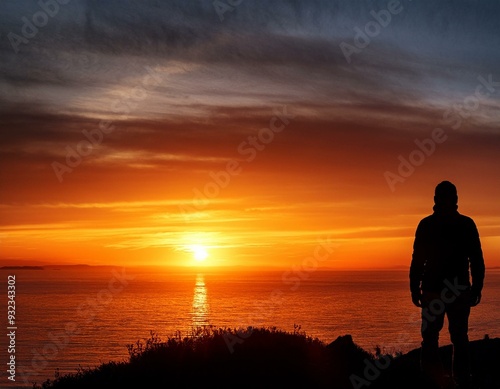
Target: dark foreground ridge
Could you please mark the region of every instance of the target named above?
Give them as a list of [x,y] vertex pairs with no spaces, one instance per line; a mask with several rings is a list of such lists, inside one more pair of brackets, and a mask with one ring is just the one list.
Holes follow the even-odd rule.
[[[373,389],[384,388],[428,389],[432,387],[420,376],[418,365],[419,349],[400,355],[386,355],[379,353],[370,353],[357,346],[350,335],[341,336],[329,345],[298,332],[289,333],[274,328],[249,329],[242,331],[208,328],[188,337],[177,336],[162,342],[153,332],[150,339],[128,346],[130,358],[128,362],[109,362],[94,368],[80,370],[73,374],[62,375],[33,387],[38,389],[121,388],[326,388],[350,389],[367,388]],[[477,378],[477,388],[500,389],[500,338],[471,341],[473,368]],[[441,351],[445,367],[449,371],[451,363],[451,346],[443,346]]]

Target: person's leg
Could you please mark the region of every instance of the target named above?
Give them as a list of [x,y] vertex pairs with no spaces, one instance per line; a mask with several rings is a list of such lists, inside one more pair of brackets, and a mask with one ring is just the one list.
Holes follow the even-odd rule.
[[424,292],[422,299],[422,324],[421,331],[422,337],[421,360],[421,368],[423,373],[437,383],[441,382],[444,374],[444,370],[439,353],[439,334],[443,326],[445,312],[444,305],[440,299],[440,294]]
[[466,388],[470,381],[470,357],[468,331],[468,321],[470,313],[470,307],[465,295],[458,299],[447,307],[447,314],[449,325],[450,338],[453,345],[453,376],[458,385]]

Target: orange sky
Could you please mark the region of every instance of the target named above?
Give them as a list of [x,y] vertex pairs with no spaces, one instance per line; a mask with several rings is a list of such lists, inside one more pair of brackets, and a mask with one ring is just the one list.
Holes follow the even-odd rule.
[[[414,231],[419,220],[431,212],[434,185],[443,179],[451,179],[458,186],[460,211],[475,218],[481,235],[488,266],[500,266],[498,229],[500,209],[495,197],[499,193],[500,187],[488,174],[476,175],[474,163],[481,164],[481,151],[466,164],[459,160],[461,144],[446,144],[392,192],[382,174],[395,164],[394,154],[384,151],[388,144],[378,132],[368,141],[353,144],[349,131],[331,135],[320,127],[309,129],[306,121],[296,118],[249,162],[237,152],[238,139],[248,139],[245,130],[224,141],[213,161],[160,161],[149,167],[135,166],[137,159],[126,160],[116,153],[117,162],[102,167],[92,160],[85,161],[59,183],[50,169],[39,169],[36,176],[23,167],[9,172],[12,186],[17,188],[16,195],[3,203],[2,250],[2,259],[35,260],[45,262],[135,265],[190,265],[194,263],[190,245],[206,246],[209,256],[204,265],[300,267],[306,257],[313,255],[319,240],[329,238],[334,249],[328,259],[319,263],[320,268],[368,268],[408,266]],[[230,175],[226,171],[227,161],[238,160],[238,174]],[[248,124],[248,133],[252,134],[267,123],[256,121],[255,125]],[[210,199],[194,201],[195,193],[206,192]],[[301,132],[308,132],[310,136],[303,138]]]
[[[499,39],[490,23],[478,24],[459,12],[443,21],[447,34],[427,24],[423,8],[399,15],[410,23],[395,23],[348,63],[338,44],[353,37],[346,33],[370,18],[369,10],[346,9],[342,19],[325,4],[319,14],[336,22],[317,24],[306,9],[288,13],[287,3],[273,6],[274,16],[258,14],[248,18],[236,11],[223,25],[206,9],[182,9],[182,18],[157,20],[157,11],[145,5],[132,11],[94,2],[85,9],[69,5],[59,24],[51,24],[32,41],[13,52],[7,40],[1,47],[5,61],[2,70],[0,168],[0,264],[67,263],[134,265],[193,265],[193,246],[203,246],[209,255],[203,265],[300,267],[316,250],[319,240],[329,238],[334,249],[319,268],[409,267],[414,231],[420,219],[432,212],[434,185],[445,179],[455,183],[459,192],[459,211],[473,218],[478,226],[488,267],[500,266],[500,134],[499,130],[500,78],[491,46]],[[174,30],[168,39],[158,39],[155,23],[165,23]],[[9,4],[10,21],[29,11]],[[410,173],[399,166],[402,158],[416,162]],[[127,26],[139,22],[141,35]],[[282,12],[288,23],[274,24]],[[459,111],[466,102],[472,109]],[[315,3],[300,7],[320,7]]]

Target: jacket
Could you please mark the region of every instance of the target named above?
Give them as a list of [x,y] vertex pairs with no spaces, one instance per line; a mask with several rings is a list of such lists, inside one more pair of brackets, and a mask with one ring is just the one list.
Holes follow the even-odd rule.
[[472,278],[472,288],[479,293],[483,287],[485,271],[484,260],[478,230],[473,220],[469,217],[460,214],[456,209],[442,209],[435,205],[434,213],[421,220],[416,230],[410,271],[410,288],[412,293],[417,293],[421,291],[440,292],[450,283],[470,287]]

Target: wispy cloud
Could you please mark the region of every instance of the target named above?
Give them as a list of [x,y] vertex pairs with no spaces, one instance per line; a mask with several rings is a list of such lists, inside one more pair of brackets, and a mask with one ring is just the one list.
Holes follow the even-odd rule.
[[[499,84],[500,37],[497,18],[500,8],[498,1],[404,2],[404,11],[394,16],[390,24],[348,63],[339,45],[354,40],[357,27],[362,28],[374,17],[370,12],[387,8],[387,1],[316,0],[301,2],[287,0],[243,2],[221,22],[211,2],[74,0],[66,5],[32,38],[20,44],[17,54],[12,46],[12,33],[22,36],[23,17],[29,18],[40,9],[37,2],[4,1],[0,18],[0,159],[0,209],[11,244],[30,238],[43,248],[45,241],[92,241],[95,251],[164,248],[175,250],[189,234],[208,233],[213,246],[248,248],[244,255],[258,255],[272,246],[276,253],[291,254],[277,242],[313,244],[314,235],[330,233],[347,242],[361,242],[410,239],[416,217],[430,210],[433,185],[443,176],[454,178],[465,193],[465,209],[477,210],[489,237],[498,236],[496,220],[485,219],[489,213],[498,211],[498,181],[491,167],[499,164],[500,131],[498,126],[500,91],[483,98],[479,107],[454,131],[443,120],[443,113],[459,105],[476,90],[479,74]],[[241,173],[203,208],[184,216],[177,206],[191,203],[196,191],[210,182],[210,173],[223,170],[229,160],[243,161],[237,147],[268,124],[274,108],[287,105],[296,118],[251,164],[244,165]],[[415,180],[392,197],[381,173],[398,167],[398,155],[408,156],[415,146],[414,139],[425,139],[435,127],[443,127],[449,138],[415,173]],[[66,160],[69,149],[86,139],[82,131],[96,129],[101,120],[111,121],[116,129],[102,140],[61,185],[50,164]],[[161,81],[137,102],[130,97],[151,70]],[[116,102],[137,103],[127,116],[117,111]],[[488,194],[476,193],[482,185]],[[74,233],[62,236],[64,228]]]

